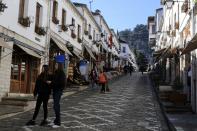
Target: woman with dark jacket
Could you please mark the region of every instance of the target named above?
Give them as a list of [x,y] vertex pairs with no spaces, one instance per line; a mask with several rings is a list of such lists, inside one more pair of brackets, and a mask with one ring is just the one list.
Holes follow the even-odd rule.
[[55,117],[56,117],[52,126],[53,128],[57,128],[60,127],[61,123],[60,116],[60,101],[63,91],[63,90],[65,87],[65,82],[66,78],[65,74],[63,70],[63,64],[61,63],[57,63],[55,66],[56,69],[54,74],[53,79],[51,84],[52,84],[53,95],[54,105]]
[[41,104],[43,103],[44,117],[44,118],[40,125],[42,126],[47,124],[48,108],[48,102],[51,92],[51,87],[50,85],[52,78],[48,71],[49,70],[48,65],[43,65],[42,72],[38,77],[36,81],[36,83],[34,91],[34,97],[35,99],[37,95],[38,96],[37,98],[36,105],[32,120],[29,121],[25,124],[28,125],[34,125],[36,124],[35,121],[40,109]]

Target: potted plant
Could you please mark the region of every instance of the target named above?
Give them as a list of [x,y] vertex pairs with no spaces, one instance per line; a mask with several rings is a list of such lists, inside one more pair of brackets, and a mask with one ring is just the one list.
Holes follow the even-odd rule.
[[19,17],[18,21],[20,24],[26,27],[30,27],[31,21],[30,23],[30,18],[29,17],[23,18],[24,17],[20,18]]
[[64,31],[68,31],[68,27],[64,25],[62,25],[62,30]]
[[78,38],[78,42],[81,43],[82,43],[82,39],[80,38]]
[[53,23],[58,24],[59,24],[59,20],[55,17],[52,17],[52,19]]
[[86,30],[84,32],[85,35],[88,35],[89,32]]

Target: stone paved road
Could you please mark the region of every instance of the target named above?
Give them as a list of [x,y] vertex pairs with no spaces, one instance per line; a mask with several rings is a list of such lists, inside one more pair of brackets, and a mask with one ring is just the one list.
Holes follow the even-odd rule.
[[[167,127],[164,121],[162,116],[158,105],[154,97],[147,75],[142,75],[138,73],[134,73],[132,77],[128,76],[124,76],[115,81],[110,84],[111,92],[104,94],[100,94],[98,90],[88,89],[84,91],[65,98],[61,101],[62,125],[59,129],[53,129],[50,127],[42,127],[37,125],[33,127],[27,127],[23,125],[32,117],[33,110],[16,116],[10,118],[0,120],[0,131],[44,131],[48,130],[50,131],[54,130],[61,131],[167,131]],[[53,115],[52,105],[50,105],[50,114],[49,119],[52,120],[54,119]],[[41,111],[37,121],[39,125],[39,123],[42,119],[42,113]]]

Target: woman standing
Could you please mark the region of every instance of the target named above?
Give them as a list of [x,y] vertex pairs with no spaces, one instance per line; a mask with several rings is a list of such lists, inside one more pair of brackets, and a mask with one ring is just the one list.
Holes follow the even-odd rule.
[[48,108],[48,103],[49,97],[51,93],[51,87],[50,85],[51,81],[51,77],[48,72],[49,68],[48,69],[48,65],[43,65],[42,70],[42,72],[38,77],[36,81],[36,83],[34,91],[34,97],[35,99],[37,95],[38,96],[37,98],[36,105],[32,120],[29,121],[25,124],[28,125],[35,125],[36,123],[35,121],[40,109],[41,104],[43,103],[44,116],[44,120],[42,121],[40,125],[43,126],[47,124]]
[[63,90],[65,87],[65,82],[66,78],[65,74],[63,70],[63,66],[65,66],[61,63],[56,63],[55,68],[56,69],[54,74],[53,79],[51,85],[52,83],[53,92],[54,108],[55,113],[55,117],[56,117],[52,126],[53,128],[57,128],[60,127],[61,123],[60,116],[60,101],[63,91]]
[[99,82],[101,85],[101,91],[99,92],[104,93],[106,92],[106,90],[107,76],[106,75],[102,70],[99,75]]

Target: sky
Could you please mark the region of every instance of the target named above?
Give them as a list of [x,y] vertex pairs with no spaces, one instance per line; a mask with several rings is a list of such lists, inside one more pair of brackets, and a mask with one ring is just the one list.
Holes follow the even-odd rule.
[[[138,24],[147,24],[147,20],[148,16],[152,16],[155,15],[155,11],[156,9],[161,7],[160,4],[160,0],[93,0],[91,8],[93,12],[94,11],[97,9],[99,9],[107,22],[110,28],[112,28],[119,31],[126,29],[132,29]],[[90,7],[89,0],[72,0],[70,1],[77,2],[87,4],[90,9]]]

